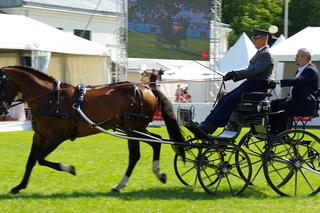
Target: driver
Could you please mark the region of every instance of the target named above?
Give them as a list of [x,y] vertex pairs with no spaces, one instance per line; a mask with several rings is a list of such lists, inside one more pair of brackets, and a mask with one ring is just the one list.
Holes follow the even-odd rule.
[[263,92],[267,90],[268,84],[268,80],[271,76],[274,64],[270,52],[269,54],[268,39],[269,32],[264,30],[258,29],[252,29],[252,41],[258,51],[251,59],[248,67],[244,69],[228,72],[223,78],[224,81],[232,80],[235,82],[243,79],[247,79],[241,85],[225,95],[220,99],[216,106],[212,109],[210,113],[207,117],[199,126],[199,128],[195,128],[192,130],[196,136],[200,136],[204,134],[212,134],[218,127],[222,127],[226,125],[232,112],[237,106],[241,99],[241,94],[249,92]]

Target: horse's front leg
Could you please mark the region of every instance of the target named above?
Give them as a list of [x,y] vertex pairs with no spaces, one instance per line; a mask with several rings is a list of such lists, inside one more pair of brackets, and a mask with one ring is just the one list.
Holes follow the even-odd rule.
[[45,159],[49,154],[53,151],[64,141],[63,139],[49,138],[44,142],[46,143],[43,143],[39,152],[38,161],[39,165],[48,167],[54,169],[58,171],[64,171],[73,175],[76,175],[76,171],[74,166],[72,165],[70,165],[66,166],[60,163],[52,162]]
[[129,163],[127,169],[123,178],[122,179],[116,186],[112,187],[112,191],[115,192],[120,192],[120,190],[126,186],[133,170],[136,164],[139,160],[140,158],[140,146],[139,141],[129,140],[128,140],[129,158]]
[[27,186],[32,170],[35,165],[36,162],[38,157],[40,144],[42,138],[39,134],[35,133],[33,136],[33,141],[31,149],[26,166],[25,172],[22,180],[18,185],[11,189],[10,193],[13,194],[18,194],[21,189],[25,189]]

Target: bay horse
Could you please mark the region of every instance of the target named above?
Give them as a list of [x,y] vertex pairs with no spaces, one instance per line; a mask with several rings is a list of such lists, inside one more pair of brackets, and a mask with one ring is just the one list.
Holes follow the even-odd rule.
[[[45,158],[63,142],[68,139],[73,140],[78,137],[83,137],[94,134],[101,133],[96,128],[92,128],[79,114],[74,108],[74,105],[81,105],[81,109],[85,115],[105,129],[118,128],[122,130],[129,135],[134,135],[134,130],[153,135],[160,138],[160,136],[148,132],[146,128],[151,121],[158,104],[160,105],[162,114],[169,134],[170,140],[176,142],[183,143],[184,139],[182,133],[174,116],[171,103],[162,92],[156,89],[151,89],[144,85],[127,82],[116,83],[85,91],[83,86],[76,87],[66,83],[61,83],[57,81],[52,77],[28,67],[14,66],[0,68],[0,114],[7,113],[8,109],[18,92],[22,93],[23,100],[29,105],[32,115],[32,127],[34,131],[32,146],[27,162],[25,172],[21,182],[9,191],[13,194],[18,194],[20,190],[26,188],[33,168],[37,162],[42,166],[46,166],[59,171],[64,171],[73,175],[76,175],[75,167],[71,165],[66,166],[60,163],[50,162]],[[119,192],[126,185],[133,170],[140,157],[140,150],[139,141],[128,139],[129,163],[124,176],[118,184],[112,188],[112,191]],[[153,148],[153,163],[152,170],[159,180],[164,183],[166,182],[166,174],[160,173],[159,160],[161,143],[147,142]],[[184,159],[184,150],[182,146],[173,146],[174,150]]]

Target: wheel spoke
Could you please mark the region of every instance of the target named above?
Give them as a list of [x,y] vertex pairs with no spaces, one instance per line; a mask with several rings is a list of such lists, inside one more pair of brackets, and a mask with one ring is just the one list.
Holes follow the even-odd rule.
[[276,168],[272,162],[270,162],[270,164],[274,170],[271,170],[267,172],[272,173],[276,172],[280,178],[284,179],[280,173],[278,172],[284,169],[287,169],[287,166],[280,168]]
[[262,164],[261,164],[258,169],[258,170],[253,177],[251,181],[252,182],[253,182],[259,173],[263,166]]
[[219,178],[218,176],[218,182],[214,191],[216,193],[220,185],[222,178]]
[[286,178],[285,176],[280,184],[279,183],[277,187],[280,188],[290,181],[294,173],[294,171],[292,168],[287,175],[286,174]]
[[253,143],[253,145],[260,151],[261,155],[264,151],[256,144],[259,142],[261,142],[263,141],[260,141],[256,142]]
[[303,177],[304,179],[307,183],[309,187],[312,191],[316,191],[314,189],[307,178],[306,177],[304,173],[300,168],[299,171]]
[[295,174],[295,182],[294,186],[295,184],[294,191],[294,195],[296,196],[297,195],[297,191],[298,183],[297,185],[298,179],[298,175],[296,171],[294,172]]
[[182,177],[187,174],[194,169],[195,169],[195,166],[193,166],[186,171],[179,175]]
[[242,178],[238,175],[234,173],[229,171],[228,174],[229,174],[239,179],[243,180],[243,178]]
[[225,177],[226,175],[226,179],[231,193],[233,194],[233,190],[228,176],[226,173]]

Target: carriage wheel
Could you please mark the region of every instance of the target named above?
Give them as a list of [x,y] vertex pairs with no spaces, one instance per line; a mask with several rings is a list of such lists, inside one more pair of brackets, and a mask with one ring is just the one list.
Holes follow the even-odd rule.
[[320,175],[320,139],[312,133],[302,130],[289,130],[279,134],[271,142],[266,151],[263,161],[263,167],[266,179],[268,183],[275,192],[282,196],[304,196],[317,194],[320,190],[320,181],[319,183]]
[[205,150],[199,159],[198,176],[199,181],[202,187],[207,193],[211,194],[215,194],[218,192],[226,193],[229,192],[235,195],[237,195],[244,191],[248,185],[251,178],[252,173],[252,169],[250,160],[248,156],[244,150],[237,146],[231,143],[225,142],[221,142],[212,145]]
[[176,154],[174,158],[174,170],[176,175],[180,181],[180,182],[189,187],[192,187],[196,185],[197,181],[197,173],[198,161],[200,150],[197,148],[193,148],[189,147],[185,149],[186,160],[185,164],[180,157]]
[[[263,166],[262,161],[265,152],[266,146],[266,140],[267,140],[264,136],[260,137],[257,137],[250,132],[247,132],[241,139],[238,145],[241,148],[247,153],[250,159],[252,167],[253,173],[251,181],[251,185],[259,173],[262,169]],[[239,171],[240,175],[241,173],[241,168]]]

